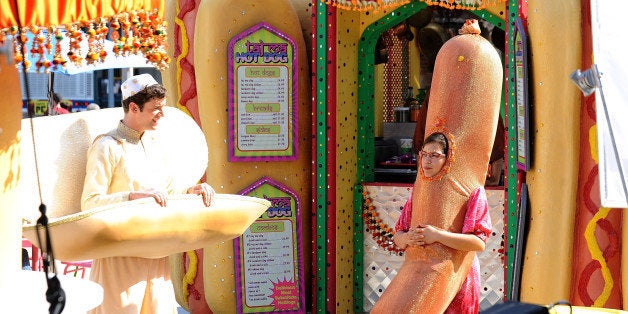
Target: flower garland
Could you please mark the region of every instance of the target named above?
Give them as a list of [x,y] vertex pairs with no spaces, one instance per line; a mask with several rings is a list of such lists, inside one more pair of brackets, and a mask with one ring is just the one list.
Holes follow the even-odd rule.
[[[377,11],[381,9],[393,8],[410,3],[410,0],[320,0],[328,5],[332,5],[344,10],[360,11],[361,12],[370,10]],[[453,10],[480,10],[490,6],[496,6],[500,3],[503,3],[507,0],[419,0],[430,6],[438,6]]]
[[481,10],[486,8],[490,6],[496,6],[500,3],[507,1],[505,0],[420,0],[430,6],[438,6],[449,9],[454,10]]
[[[68,61],[78,66],[87,65],[103,62],[109,53],[104,48],[105,39],[109,37],[114,43],[112,53],[116,56],[126,56],[134,54],[143,54],[147,61],[160,70],[167,68],[170,61],[166,51],[166,23],[159,15],[157,10],[138,10],[87,21],[82,21],[65,25],[53,26],[45,28],[34,25],[22,28],[22,33],[20,40],[13,40],[14,60],[17,66],[21,64],[27,68],[32,66],[24,54],[30,54],[36,61],[36,72],[48,72],[52,70],[64,69]],[[4,43],[10,35],[15,39],[19,34],[18,27],[14,26],[0,30],[0,46]],[[69,38],[69,49],[66,56],[62,55],[60,43],[65,37]],[[84,39],[88,42],[87,51],[81,51],[81,43]],[[22,45],[26,45],[31,40],[31,47],[28,51],[24,51]],[[55,54],[52,60],[47,60],[46,55],[51,53]],[[30,39],[24,34],[28,31],[35,36]],[[52,38],[57,41],[53,49]]]
[[383,9],[392,8],[400,6],[405,4],[410,3],[410,0],[320,0],[328,5],[332,5],[344,10],[349,10],[358,11],[362,12],[371,10],[376,11]]
[[393,239],[395,230],[382,221],[374,205],[372,200],[369,196],[369,191],[363,191],[362,215],[365,225],[366,231],[371,234],[372,237],[380,247],[389,252],[402,256],[404,250],[400,248],[395,244]]

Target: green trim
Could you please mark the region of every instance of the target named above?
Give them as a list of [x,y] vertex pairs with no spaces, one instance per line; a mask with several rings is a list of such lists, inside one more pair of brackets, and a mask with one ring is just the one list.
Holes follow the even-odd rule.
[[517,215],[518,199],[517,201],[518,172],[516,162],[517,158],[516,125],[516,109],[515,90],[516,92],[514,42],[515,44],[514,32],[516,21],[518,17],[518,0],[509,0],[506,8],[508,19],[507,45],[509,44],[506,55],[508,93],[507,94],[507,134],[508,138],[507,143],[507,165],[505,182],[507,182],[506,193],[507,230],[505,236],[507,248],[506,249],[506,297],[511,295],[512,291],[511,283],[513,282],[514,270],[514,260],[516,247],[517,225]]
[[479,11],[472,11],[470,12],[478,16],[479,18],[484,20],[488,22],[502,30],[505,30],[505,21],[503,20],[499,17],[487,11],[481,10],[477,10]]
[[364,270],[363,257],[364,253],[363,249],[364,245],[363,232],[362,206],[364,199],[362,194],[363,192],[363,186],[359,184],[354,187],[354,196],[353,200],[354,210],[354,260],[353,259],[354,267],[354,312],[359,313],[364,312],[363,306],[364,302],[363,283],[363,276]]
[[354,190],[354,298],[354,308],[356,313],[364,312],[363,287],[364,287],[363,274],[364,269],[363,234],[364,227],[362,217],[362,188],[361,183],[374,181],[374,107],[375,97],[374,56],[375,44],[383,32],[405,20],[428,6],[423,2],[413,2],[400,7],[367,27],[363,33],[358,44],[358,98],[357,117],[358,121],[357,156],[357,184]]
[[316,67],[315,71],[316,75],[316,114],[316,168],[315,172],[316,178],[316,196],[315,200],[316,212],[316,270],[314,270],[316,275],[316,309],[317,313],[326,313],[326,301],[327,297],[326,292],[326,281],[327,233],[327,215],[326,211],[327,189],[327,120],[326,116],[327,110],[327,80],[326,76],[327,62],[327,35],[327,6],[324,1],[317,1],[316,13]]

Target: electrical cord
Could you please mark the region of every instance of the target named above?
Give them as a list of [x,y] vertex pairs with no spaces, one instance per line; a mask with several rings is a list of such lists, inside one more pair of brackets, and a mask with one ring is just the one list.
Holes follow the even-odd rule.
[[[34,130],[32,121],[34,113],[28,110],[31,127],[31,132],[33,143],[33,148],[40,202],[39,210],[41,215],[36,224],[38,243],[42,253],[44,272],[48,289],[45,294],[46,300],[50,303],[49,314],[58,314],[62,312],[65,306],[66,298],[65,293],[57,276],[51,238],[48,226],[48,218],[46,215],[46,206],[43,202],[41,190],[36,150]],[[27,107],[31,104],[30,92],[26,70],[26,49],[25,44],[22,40],[22,27],[20,18],[18,1],[14,0],[15,14],[18,27],[17,39],[20,45],[22,56],[22,70],[26,95]],[[43,243],[39,231],[43,228],[45,238],[45,243]],[[49,91],[49,100],[51,95],[51,91]],[[53,85],[49,85],[51,90]]]

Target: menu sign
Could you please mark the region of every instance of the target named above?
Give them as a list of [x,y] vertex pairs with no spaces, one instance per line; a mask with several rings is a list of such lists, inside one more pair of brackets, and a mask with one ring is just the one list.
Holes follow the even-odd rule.
[[297,196],[285,186],[268,178],[263,178],[245,190],[242,194],[267,199],[272,203],[269,209],[244,232],[242,236],[235,240],[236,276],[236,296],[238,313],[266,313],[279,311],[289,313],[305,313],[304,275],[302,250],[300,205]]
[[49,106],[48,100],[33,100],[32,99],[34,112],[33,111],[34,116],[41,116],[45,114],[48,110],[48,104]]
[[516,91],[516,121],[517,157],[517,166],[519,170],[528,171],[531,167],[531,143],[529,125],[530,127],[529,117],[530,111],[528,97],[528,83],[527,60],[528,56],[527,45],[527,39],[524,26],[521,19],[517,19],[514,37],[515,41],[514,52],[515,50],[515,69]]
[[296,159],[297,143],[297,116],[296,112],[297,92],[297,68],[296,47],[292,39],[265,23],[260,23],[231,39],[229,46],[229,161],[290,160]]

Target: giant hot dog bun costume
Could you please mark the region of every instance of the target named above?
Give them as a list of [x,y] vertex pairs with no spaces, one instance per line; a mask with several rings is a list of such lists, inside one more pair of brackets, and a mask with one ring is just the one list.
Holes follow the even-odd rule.
[[[37,184],[37,169],[39,173],[42,200],[46,206],[55,258],[66,261],[91,259],[114,256],[129,256],[155,258],[204,247],[216,242],[234,238],[242,234],[270,205],[268,201],[258,198],[226,194],[217,194],[210,207],[205,207],[199,195],[170,195],[167,207],[161,207],[151,198],[142,199],[107,205],[80,212],[80,201],[84,179],[88,147],[96,136],[106,133],[115,127],[124,115],[121,107],[107,109],[22,120],[22,172],[20,183],[24,208],[31,222],[23,227],[23,235],[34,243],[38,243],[34,224],[39,216],[40,201]],[[171,166],[176,174],[175,185],[184,189],[198,183],[207,168],[208,150],[204,135],[194,120],[178,109],[166,106],[157,133],[173,160]]]
[[[499,111],[502,81],[502,68],[499,56],[493,46],[481,36],[477,20],[468,20],[462,28],[459,35],[446,42],[437,55],[431,88],[426,125],[426,137],[435,132],[441,132],[448,137],[449,145],[448,159],[440,172],[429,179],[420,171],[413,189],[413,206],[411,226],[415,227],[419,224],[429,224],[452,232],[461,233],[469,196],[478,186],[483,186],[494,139]],[[471,266],[475,253],[455,250],[438,243],[421,247],[408,247],[404,264],[370,313],[443,313],[459,290]]]

